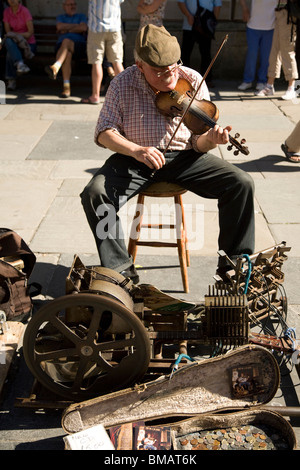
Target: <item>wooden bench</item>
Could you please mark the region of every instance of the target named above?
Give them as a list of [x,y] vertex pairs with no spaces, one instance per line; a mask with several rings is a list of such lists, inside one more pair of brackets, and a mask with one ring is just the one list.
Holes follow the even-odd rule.
[[[55,48],[58,37],[55,24],[49,24],[34,22],[34,33],[37,43],[37,50],[34,58],[27,62],[33,74],[45,74],[44,69],[45,65],[53,63],[55,60]],[[73,62],[72,71],[72,75],[90,75],[91,72],[90,67],[87,62],[87,58],[85,55],[84,57]],[[4,46],[0,51],[0,73],[4,75],[5,63],[5,58],[6,52]],[[0,76],[0,80],[4,79],[4,77]]]
[[56,31],[56,27],[55,24],[48,24],[34,23],[34,34],[36,38],[37,44],[37,53],[41,54],[52,55],[55,53],[55,46],[58,39],[58,35]]

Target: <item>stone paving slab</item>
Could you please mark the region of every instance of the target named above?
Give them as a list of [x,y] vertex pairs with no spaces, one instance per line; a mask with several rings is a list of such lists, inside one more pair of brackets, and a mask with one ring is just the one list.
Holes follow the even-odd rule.
[[291,179],[289,176],[279,177],[281,178],[261,180],[256,181],[256,188],[255,193],[264,214],[268,223],[273,224],[277,223],[286,224],[298,224],[298,228],[300,229],[300,202],[296,195],[299,187],[299,182],[296,178]]
[[294,126],[282,115],[280,116],[265,115],[267,116],[260,116],[258,127],[258,123],[257,116],[253,115],[247,116],[242,116],[232,115],[227,117],[227,122],[233,127],[232,136],[237,132],[249,142],[265,142],[267,141],[274,142],[274,136],[281,141],[290,133]]
[[92,107],[84,104],[80,105],[77,100],[71,104],[65,104],[61,100],[54,104],[49,98],[49,102],[43,103],[37,103],[38,96],[34,96],[34,100],[31,102],[20,103],[18,106],[13,108],[7,117],[8,120],[23,120],[25,114],[29,120],[51,121],[66,121],[89,122],[94,127],[99,114],[100,107],[90,108]]
[[81,122],[75,126],[73,121],[63,121],[63,126],[61,121],[53,121],[46,135],[42,137],[39,142],[29,155],[28,158],[32,160],[59,160],[96,159],[99,154],[98,147],[94,142],[94,133],[95,127],[94,123],[88,122]]
[[41,222],[37,231],[31,242],[30,248],[35,252],[56,253],[64,252],[71,253],[75,251],[86,252],[95,252],[95,243],[91,232],[87,224],[85,215],[82,209],[79,197],[62,197],[56,198]]
[[220,112],[220,116],[219,120],[222,120],[222,125],[224,119],[228,120],[228,116],[237,116],[241,118],[246,120],[250,116],[268,116],[281,117],[282,113],[278,107],[274,102],[269,100],[265,101],[258,101],[254,99],[246,99],[242,100],[237,96],[236,96],[230,91],[227,96],[223,96],[223,92],[221,91],[214,94],[212,91],[212,98],[216,104]]
[[[282,240],[286,241],[288,245],[292,247],[292,250],[290,254],[291,259],[293,257],[300,258],[299,233],[299,224],[294,224],[290,223],[288,224],[273,224],[269,225],[271,233],[276,243],[281,243]],[[295,277],[294,282],[299,286],[299,271],[295,271]]]
[[26,136],[30,135],[39,137],[42,135],[48,130],[50,122],[37,120],[24,119],[24,113],[22,119],[18,119],[17,122],[8,118],[1,121],[0,133],[1,137],[3,135]]
[[[15,180],[15,183],[13,183],[13,187],[22,184],[22,180],[28,179],[30,181],[31,179],[31,185],[35,185],[34,181],[41,180],[46,180],[50,179],[50,175],[55,167],[56,163],[55,161],[36,161],[36,162],[25,160],[20,161],[10,160],[4,159],[6,160],[0,160],[0,177],[5,178],[11,178]],[[55,178],[58,180],[60,178]]]
[[[88,176],[90,180],[94,174],[95,174],[103,163],[105,159],[106,151],[108,156],[112,153],[103,149],[103,154],[100,148],[99,154],[99,158],[96,160],[82,159],[84,160],[67,160],[55,161],[55,166],[54,164],[50,176],[51,179],[62,179],[65,181],[69,179],[73,179],[78,178],[86,180]],[[82,183],[82,190],[85,183]]]
[[50,124],[49,122],[34,121],[24,120],[24,116],[16,125],[15,121],[6,119],[1,120],[0,133],[1,144],[0,151],[0,160],[6,159],[9,160],[25,160],[30,152],[31,152],[38,143],[41,137],[47,130]]
[[31,179],[23,179],[11,178],[0,176],[0,200],[4,201],[1,207],[1,226],[10,228],[17,231],[30,230],[35,232],[38,228],[42,218],[48,211],[54,199],[60,184],[58,180],[54,181],[44,180],[35,180],[34,185]]

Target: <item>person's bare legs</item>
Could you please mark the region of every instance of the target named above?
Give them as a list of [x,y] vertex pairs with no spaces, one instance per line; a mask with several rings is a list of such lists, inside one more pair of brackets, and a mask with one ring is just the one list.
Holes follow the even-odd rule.
[[93,101],[99,101],[100,95],[100,90],[103,77],[103,69],[102,64],[97,63],[92,65],[92,95],[90,96],[90,100]]
[[72,68],[72,58],[73,54],[69,51],[68,51],[65,59],[62,65],[62,72],[63,80],[70,80],[71,76]]
[[69,51],[68,51],[65,59],[62,65],[63,86],[63,90],[61,96],[61,97],[66,98],[68,98],[71,94],[70,80],[72,71],[72,59],[73,55],[74,54]]
[[115,75],[117,75],[123,71],[124,69],[123,64],[119,62],[116,62],[112,63],[113,68],[115,73]]
[[60,49],[57,52],[56,57],[56,61],[58,61],[63,64],[70,53],[72,56],[74,52],[74,43],[72,40],[68,39],[64,39],[62,42]]
[[[68,58],[69,63],[69,67],[71,67],[71,64],[72,56],[74,52],[74,43],[72,40],[68,39],[64,39],[56,55],[56,60],[54,64],[45,67],[45,70],[48,75],[50,79],[56,79],[58,72]],[[71,73],[70,71],[69,79],[70,79]],[[71,61],[69,57],[69,56],[71,55]]]
[[[92,64],[92,93],[88,98],[84,99],[82,99],[81,103],[92,104],[98,104],[100,100],[100,95],[101,85],[103,77],[103,69],[102,64],[98,63],[94,64]],[[115,75],[117,75],[124,70],[123,64],[119,62],[113,62],[112,65],[114,72]]]
[[[103,69],[102,64],[97,63],[92,65],[92,94],[87,99],[83,99],[82,102],[91,104],[98,103],[100,99],[100,95],[101,85],[103,77]],[[117,75],[124,70],[123,64],[118,62],[114,62],[112,65],[115,75]]]
[[83,98],[80,102],[87,104],[98,104],[100,100],[100,93],[101,85],[103,77],[103,69],[102,64],[98,63],[94,63],[96,64],[92,64],[92,70],[91,74],[92,82],[92,94],[87,98]]

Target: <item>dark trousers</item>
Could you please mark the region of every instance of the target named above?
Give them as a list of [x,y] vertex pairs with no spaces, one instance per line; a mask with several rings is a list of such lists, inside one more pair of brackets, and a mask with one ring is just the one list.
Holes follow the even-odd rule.
[[[181,51],[181,58],[184,66],[190,67],[190,60],[191,56],[195,43],[199,44],[198,45],[201,58],[201,62],[200,67],[197,67],[197,71],[203,76],[211,62],[211,39],[203,36],[199,33],[195,31],[191,30],[183,30],[182,42]],[[206,78],[207,82],[212,80],[212,72],[210,72]]]
[[130,157],[118,154],[114,154],[109,158],[84,189],[81,195],[82,202],[87,218],[95,239],[102,266],[121,271],[131,265],[132,261],[128,254],[119,218],[117,214],[122,205],[152,183],[162,181],[178,184],[184,188],[204,198],[218,199],[219,219],[219,237],[217,249],[224,250],[232,259],[241,254],[252,254],[254,249],[254,185],[252,179],[248,174],[237,167],[209,153],[205,154],[198,153],[193,150],[178,152],[171,152],[166,154],[166,163],[162,169],[154,172],[143,164]]

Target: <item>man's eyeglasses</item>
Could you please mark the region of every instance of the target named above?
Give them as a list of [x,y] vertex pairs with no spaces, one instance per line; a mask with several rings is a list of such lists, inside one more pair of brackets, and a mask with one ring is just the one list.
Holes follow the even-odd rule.
[[171,68],[168,68],[165,70],[161,72],[155,72],[157,77],[159,78],[168,73],[172,73],[173,72],[181,66],[183,65],[183,63],[181,59]]

